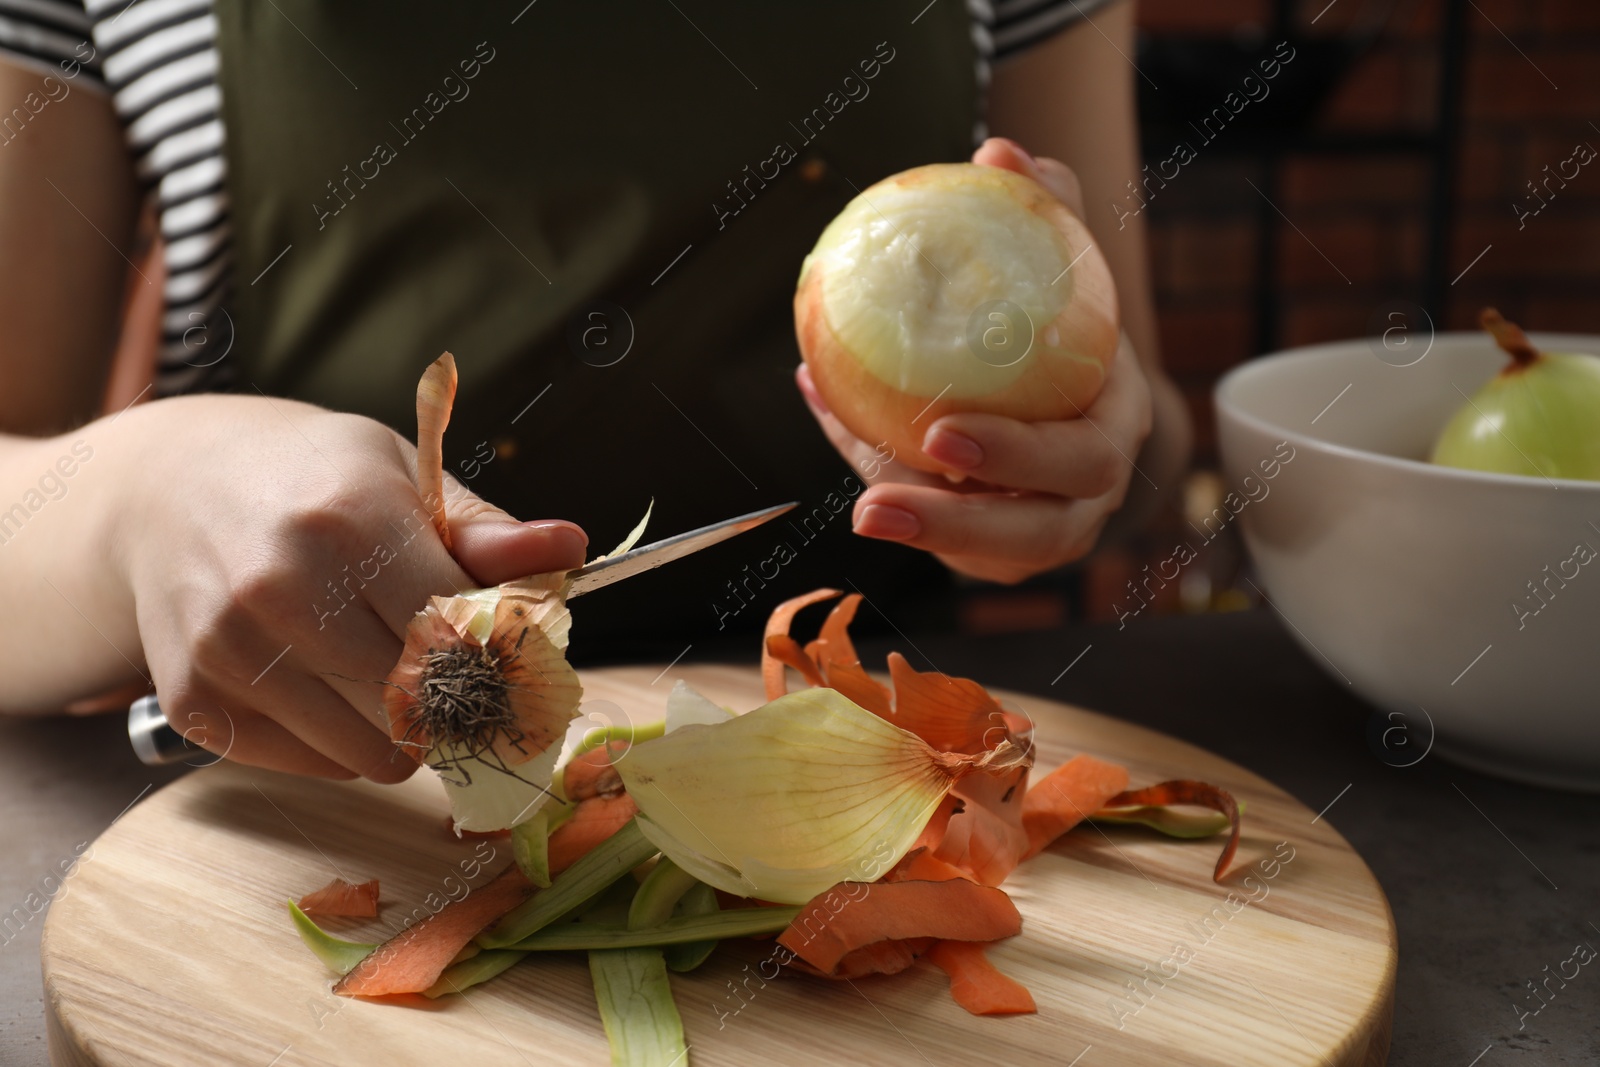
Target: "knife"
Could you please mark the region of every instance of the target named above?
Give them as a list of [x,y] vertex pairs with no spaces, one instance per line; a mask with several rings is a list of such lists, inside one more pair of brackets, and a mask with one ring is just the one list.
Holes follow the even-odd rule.
[[[729,519],[680,534],[587,565],[569,572],[569,600],[676,560],[755,528],[793,509],[799,502],[791,502]],[[128,733],[133,749],[142,763],[154,766],[175,762],[205,750],[189,741],[168,723],[155,694],[140,697],[129,706]]]

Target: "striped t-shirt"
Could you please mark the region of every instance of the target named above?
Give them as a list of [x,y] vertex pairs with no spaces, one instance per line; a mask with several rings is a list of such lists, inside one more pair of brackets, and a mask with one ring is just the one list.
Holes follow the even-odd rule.
[[[164,395],[218,388],[227,383],[219,356],[226,348],[208,341],[231,334],[223,322],[234,278],[229,204],[226,187],[214,0],[0,0],[0,56],[41,73],[40,100],[59,99],[81,87],[110,94],[145,194],[155,197],[167,273],[155,392]],[[991,64],[1020,52],[1113,0],[965,0],[972,16],[979,90],[987,87]],[[0,118],[0,150],[22,134],[37,112],[21,105]]]

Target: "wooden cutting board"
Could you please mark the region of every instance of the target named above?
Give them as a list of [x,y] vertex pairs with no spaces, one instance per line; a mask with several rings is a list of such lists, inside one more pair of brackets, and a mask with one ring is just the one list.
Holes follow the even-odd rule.
[[[838,983],[787,974],[771,979],[770,943],[726,943],[705,967],[672,979],[695,1065],[802,1064],[1068,1064],[1082,1067],[1380,1066],[1388,1055],[1397,941],[1387,901],[1371,872],[1332,826],[1266,781],[1202,750],[1143,728],[1035,697],[998,693],[1035,721],[1040,776],[1080,750],[1126,764],[1136,786],[1176,777],[1202,778],[1227,788],[1247,805],[1241,848],[1225,886],[1210,880],[1219,841],[1179,842],[1142,829],[1079,827],[1005,883],[1024,917],[1024,933],[990,952],[995,964],[1033,990],[1037,1016],[974,1018],[951,1001],[943,974],[923,963],[900,975]],[[608,1055],[582,954],[550,955],[526,962],[466,995],[404,1006],[334,997],[328,972],[298,941],[283,904],[335,877],[381,880],[384,906],[380,920],[346,921],[335,932],[357,940],[380,940],[411,912],[484,880],[511,858],[505,841],[458,841],[445,831],[443,791],[426,771],[400,786],[314,781],[225,764],[189,775],[143,801],[97,840],[50,909],[41,949],[53,1064],[265,1067],[532,1064],[605,1065]],[[658,718],[673,678],[682,677],[719,702],[746,709],[763,701],[754,669],[643,667],[586,672],[586,709],[613,720]],[[495,854],[479,871],[472,859]]]

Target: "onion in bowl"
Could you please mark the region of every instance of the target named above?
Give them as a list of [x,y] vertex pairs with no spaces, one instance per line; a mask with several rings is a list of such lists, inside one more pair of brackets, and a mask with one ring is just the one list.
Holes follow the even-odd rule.
[[948,470],[921,451],[923,436],[933,421],[953,412],[982,412],[1031,422],[1079,416],[1098,396],[1119,343],[1118,307],[1109,267],[1083,222],[1032,178],[999,167],[958,163],[925,165],[884,179],[861,193],[830,223],[803,264],[794,303],[798,343],[818,391],[846,428],[869,444],[887,443],[901,461],[925,471]]

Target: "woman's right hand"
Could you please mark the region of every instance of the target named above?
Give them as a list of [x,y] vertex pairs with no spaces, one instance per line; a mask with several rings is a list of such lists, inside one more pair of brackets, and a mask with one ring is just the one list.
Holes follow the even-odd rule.
[[520,523],[446,477],[446,500],[455,555],[443,547],[416,487],[415,446],[377,421],[278,398],[212,395],[169,399],[132,408],[114,426],[122,472],[112,561],[135,611],[139,642],[170,724],[204,748],[238,762],[308,775],[393,782],[407,778],[418,764],[390,741],[383,709],[383,683],[400,658],[405,627],[430,596],[583,565],[588,540],[579,527],[562,521]]

